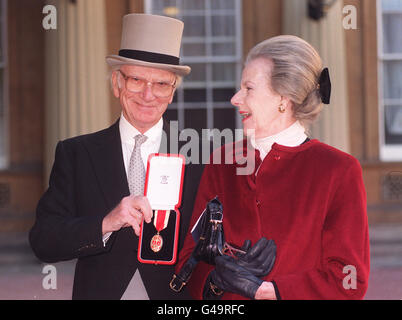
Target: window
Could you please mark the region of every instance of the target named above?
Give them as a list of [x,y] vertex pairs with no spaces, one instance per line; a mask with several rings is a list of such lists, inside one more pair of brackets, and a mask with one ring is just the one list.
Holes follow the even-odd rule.
[[226,128],[234,129],[241,126],[241,121],[235,109],[230,103],[230,99],[236,91],[236,87],[240,80],[242,59],[241,0],[145,0],[145,11],[149,13],[170,16],[184,21],[184,27],[181,50],[181,64],[189,65],[192,69],[191,75],[185,76],[182,84],[176,93],[174,101],[169,107],[166,113],[168,120],[178,120],[180,129],[191,128],[198,130],[205,128],[216,128],[222,130]]
[[378,29],[379,85],[379,96],[380,144],[380,158],[384,161],[402,161],[402,31],[402,0],[377,0]]

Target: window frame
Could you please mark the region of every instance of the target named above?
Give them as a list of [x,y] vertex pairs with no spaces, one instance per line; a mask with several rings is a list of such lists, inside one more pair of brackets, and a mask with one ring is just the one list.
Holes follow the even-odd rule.
[[[184,15],[189,16],[195,14],[200,15],[200,12],[205,11],[204,18],[206,19],[206,33],[205,37],[187,37],[183,35],[182,42],[182,48],[184,43],[223,43],[231,40],[227,38],[234,38],[232,43],[235,45],[235,55],[213,56],[211,52],[208,52],[208,46],[206,46],[206,52],[205,56],[185,56],[181,50],[181,64],[202,63],[206,63],[206,77],[204,81],[198,83],[194,81],[190,82],[186,82],[186,77],[184,77],[181,86],[176,90],[177,102],[173,102],[168,108],[177,110],[177,115],[180,131],[186,127],[185,118],[185,110],[198,109],[205,105],[206,115],[206,128],[214,128],[214,110],[219,109],[230,109],[234,108],[229,101],[225,102],[214,102],[213,97],[213,89],[222,88],[229,88],[229,84],[222,82],[212,80],[212,74],[213,72],[212,63],[235,63],[235,78],[231,83],[234,89],[238,91],[238,85],[240,81],[243,63],[242,18],[242,0],[233,0],[234,4],[234,9],[227,9],[215,10],[209,7],[210,0],[205,0],[205,10],[196,11],[186,10]],[[207,22],[213,16],[229,14],[234,12],[235,26],[234,36],[227,36],[215,37],[212,35],[211,24]],[[206,101],[193,103],[184,101],[184,89],[206,89]],[[153,10],[153,5],[152,0],[144,0],[144,12],[151,14],[162,14]],[[235,115],[235,128],[242,128],[240,115],[236,112]],[[176,4],[179,5],[186,0],[176,0]],[[180,12],[177,18],[181,20],[183,14]],[[220,38],[223,42],[218,42]]]
[[382,0],[377,0],[376,4],[377,14],[377,46],[378,50],[377,54],[378,66],[377,64],[378,76],[378,101],[379,115],[378,119],[379,123],[379,156],[381,161],[388,162],[397,162],[402,161],[402,142],[399,144],[386,144],[385,137],[385,115],[386,107],[390,105],[402,105],[402,98],[393,100],[391,99],[385,99],[384,94],[384,62],[389,61],[402,61],[402,53],[390,54],[384,53],[383,21],[383,14],[402,14],[402,10],[398,10],[384,11],[382,8]]
[[0,108],[4,109],[0,111],[0,134],[3,138],[3,141],[0,140],[0,170],[8,169],[9,163],[9,134],[8,130],[9,126],[9,88],[8,65],[8,36],[7,13],[7,0],[0,0],[1,12],[0,19],[1,29],[0,40],[2,44],[3,57],[0,61],[0,68],[4,72],[2,73],[3,81],[3,101],[0,101]]

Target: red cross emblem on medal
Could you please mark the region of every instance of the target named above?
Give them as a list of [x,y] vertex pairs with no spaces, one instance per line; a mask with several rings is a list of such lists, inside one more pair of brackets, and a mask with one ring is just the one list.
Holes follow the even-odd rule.
[[162,237],[158,234],[154,235],[151,240],[150,246],[153,252],[159,252],[161,249],[163,245],[163,241]]

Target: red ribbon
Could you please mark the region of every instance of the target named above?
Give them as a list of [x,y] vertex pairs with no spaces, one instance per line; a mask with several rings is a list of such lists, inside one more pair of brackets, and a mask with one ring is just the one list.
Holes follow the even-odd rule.
[[165,219],[167,211],[168,210],[157,210],[156,222],[154,224],[157,231],[159,232],[165,228],[164,222],[165,224]]

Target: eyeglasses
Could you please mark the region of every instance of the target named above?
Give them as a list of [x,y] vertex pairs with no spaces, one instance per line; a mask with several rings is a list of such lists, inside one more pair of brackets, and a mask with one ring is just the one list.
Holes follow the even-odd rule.
[[142,78],[135,76],[128,76],[124,74],[121,70],[118,70],[123,77],[125,81],[126,89],[131,92],[136,93],[142,92],[147,85],[151,85],[151,90],[154,96],[161,98],[165,98],[171,95],[176,84],[176,79],[173,84],[164,81],[160,81],[152,82]]

